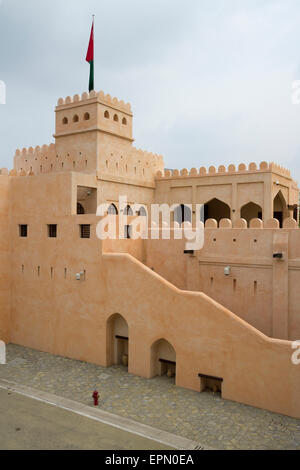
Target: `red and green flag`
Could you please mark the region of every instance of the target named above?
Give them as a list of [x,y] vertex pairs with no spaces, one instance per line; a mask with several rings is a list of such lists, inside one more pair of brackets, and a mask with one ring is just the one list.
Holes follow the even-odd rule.
[[90,92],[95,89],[94,88],[94,21],[93,21],[90,38],[88,49],[87,53],[86,60],[90,65],[90,69],[89,86],[89,92]]

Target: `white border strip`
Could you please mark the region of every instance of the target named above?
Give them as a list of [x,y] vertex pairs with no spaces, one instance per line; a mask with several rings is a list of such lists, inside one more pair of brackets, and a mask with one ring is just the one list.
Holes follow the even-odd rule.
[[23,395],[30,398],[70,411],[77,414],[114,427],[127,432],[155,441],[159,443],[173,448],[177,450],[213,450],[194,441],[152,427],[99,409],[100,408],[93,408],[83,404],[45,392],[12,382],[4,379],[0,379],[0,388]]

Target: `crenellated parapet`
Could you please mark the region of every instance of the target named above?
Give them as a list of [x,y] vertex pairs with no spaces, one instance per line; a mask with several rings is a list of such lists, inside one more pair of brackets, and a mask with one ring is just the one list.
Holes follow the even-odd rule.
[[26,148],[21,149],[23,150],[17,149],[15,153],[15,158],[31,158],[38,157],[42,155],[47,156],[51,154],[55,153],[55,144],[51,144],[49,145],[37,146],[34,148],[32,147]]
[[157,154],[133,147],[130,150],[130,155],[134,156],[136,158],[140,158],[148,162],[155,162],[158,164],[162,164],[164,161],[163,156],[159,154]]
[[219,166],[218,168],[214,166],[210,166],[209,168],[201,167],[200,169],[194,168],[188,170],[185,168],[181,170],[176,169],[172,170],[166,170],[157,172],[156,177],[157,180],[167,179],[190,178],[196,177],[219,176],[238,174],[257,173],[261,172],[262,173],[270,172],[278,174],[287,178],[291,178],[291,174],[289,170],[281,166],[274,163],[268,163],[264,161],[257,165],[254,161],[248,165],[242,163],[237,166],[237,168],[234,164],[230,164],[227,168],[223,165]]
[[112,98],[110,94],[106,94],[102,91],[97,92],[92,90],[90,93],[85,92],[80,95],[76,93],[73,97],[69,96],[65,98],[59,98],[57,103],[57,107],[67,107],[71,105],[87,104],[92,101],[98,101],[104,105],[118,109],[126,113],[131,114],[132,112],[130,103],[126,103],[122,100],[118,100],[116,97]]
[[18,175],[22,176],[32,174],[37,174],[57,169],[58,165],[58,158],[56,154],[56,147],[54,143],[49,145],[43,145],[42,147],[38,146],[34,148],[33,147],[20,149],[17,149],[14,158],[14,171]]
[[122,149],[118,148],[111,148],[109,152],[104,154],[100,160],[100,164],[98,172],[98,175],[100,179],[105,176],[120,178],[126,178],[131,181],[147,182],[148,183],[154,184],[155,176],[157,171],[164,168],[164,163],[163,156],[149,152],[130,146]]
[[[218,224],[216,219],[208,219],[205,223],[205,229],[280,229],[279,220],[272,218],[264,222],[263,220],[256,218],[251,220],[248,227],[247,221],[244,219],[238,219],[233,222],[229,219],[221,219]],[[283,229],[299,229],[298,223],[295,219],[291,218],[286,218],[283,222]]]

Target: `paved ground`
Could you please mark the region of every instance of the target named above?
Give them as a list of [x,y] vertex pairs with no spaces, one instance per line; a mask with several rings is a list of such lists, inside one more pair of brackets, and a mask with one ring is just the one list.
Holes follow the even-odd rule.
[[224,400],[210,393],[198,393],[175,387],[173,381],[163,376],[148,380],[128,374],[124,368],[118,366],[107,369],[94,365],[59,357],[10,344],[7,348],[7,366],[0,366],[0,377],[9,380],[92,406],[91,394],[95,387],[99,390],[101,396],[100,407],[104,410],[164,430],[217,449],[300,449],[300,421],[244,405]]
[[0,390],[0,450],[102,450],[150,450],[171,449],[163,445],[145,438],[127,432],[62,409],[21,395]]

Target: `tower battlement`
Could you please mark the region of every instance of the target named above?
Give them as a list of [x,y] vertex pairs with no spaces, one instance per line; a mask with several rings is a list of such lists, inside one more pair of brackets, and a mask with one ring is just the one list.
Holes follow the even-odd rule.
[[129,180],[134,183],[153,185],[156,172],[164,168],[163,156],[137,149],[133,146],[132,129],[133,116],[130,104],[100,92],[93,91],[89,93],[59,98],[55,110],[56,116],[55,143],[22,150],[17,149],[15,154],[13,175],[35,175],[43,173],[69,171],[77,171],[97,174],[98,178],[118,178],[123,181]]
[[269,163],[265,162],[261,162],[258,166],[255,162],[251,162],[248,166],[243,163],[239,164],[237,168],[234,164],[229,165],[227,169],[223,164],[217,168],[214,166],[210,166],[208,169],[202,166],[199,170],[196,168],[192,168],[190,171],[185,168],[181,170],[175,169],[172,170],[158,171],[156,175],[156,179],[167,179],[174,178],[215,176],[220,175],[222,176],[228,174],[240,174],[262,172],[260,173],[271,172],[277,174],[280,176],[291,179],[291,174],[289,170],[273,162]]
[[105,95],[103,91],[98,92],[94,91],[80,95],[69,96],[65,98],[59,98],[56,109],[56,129],[54,137],[60,139],[65,136],[71,135],[76,137],[76,135],[89,132],[90,133],[100,132],[129,142],[133,142],[132,133],[132,119],[133,117],[130,104],[116,98],[111,98],[110,94]]
[[115,109],[118,109],[128,114],[132,114],[130,103],[126,103],[122,100],[118,100],[116,97],[112,98],[109,94],[106,94],[102,91],[98,92],[92,91],[89,93],[85,92],[81,95],[75,94],[73,97],[69,96],[65,98],[59,98],[57,104],[57,108],[63,106],[77,105],[79,103],[84,104],[90,100],[95,100],[95,99],[104,104]]

